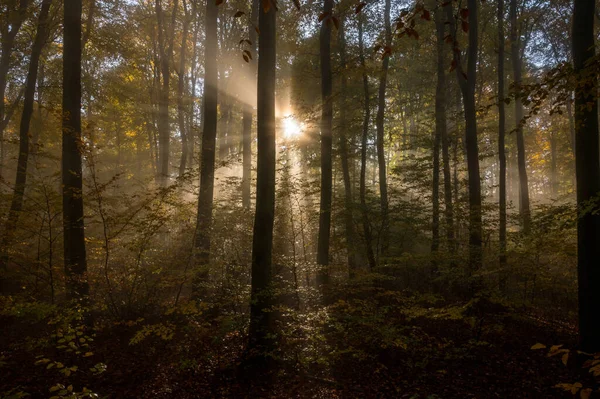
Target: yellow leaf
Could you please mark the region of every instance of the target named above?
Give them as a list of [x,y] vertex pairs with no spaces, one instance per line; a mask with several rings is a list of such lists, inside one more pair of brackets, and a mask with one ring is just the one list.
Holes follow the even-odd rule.
[[562,363],[566,366],[568,362],[569,353],[568,352],[563,355],[561,361],[562,359]]
[[532,350],[544,349],[547,346],[541,343],[537,343],[530,348]]

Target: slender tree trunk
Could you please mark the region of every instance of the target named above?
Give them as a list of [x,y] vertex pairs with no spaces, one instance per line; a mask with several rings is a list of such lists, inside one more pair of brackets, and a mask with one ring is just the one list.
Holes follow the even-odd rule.
[[521,98],[522,72],[522,62],[520,50],[520,38],[518,33],[517,18],[517,0],[510,0],[511,40],[511,57],[513,69],[515,92],[515,117],[516,129],[517,151],[517,158],[519,175],[520,209],[521,216],[523,223],[523,233],[529,233],[531,225],[530,202],[529,196],[524,138],[523,129],[524,119],[524,112]]
[[594,211],[597,210],[600,187],[599,132],[598,124],[597,97],[598,79],[596,70],[592,67],[586,67],[586,63],[595,57],[595,42],[594,23],[595,1],[575,0],[572,29],[572,49],[575,72],[579,79],[575,95],[574,114],[577,139],[576,144],[577,201],[579,209],[583,211],[578,217],[578,268],[579,324],[580,350],[591,353],[600,352],[600,319],[597,312],[600,307],[600,269],[598,261],[600,257],[600,214],[589,210],[590,202],[594,204]]
[[[200,185],[195,242],[196,256],[196,263],[200,268],[197,277],[197,283],[205,281],[208,276],[207,268],[210,258],[211,234],[214,187],[215,159],[217,124],[218,81],[217,58],[217,33],[218,7],[213,0],[206,0],[206,23],[204,97],[204,126],[202,140],[200,175]],[[199,287],[195,286],[196,294],[199,294]]]
[[320,48],[322,112],[321,117],[321,190],[317,258],[317,264],[321,266],[317,278],[320,288],[328,283],[328,273],[330,237],[332,194],[332,119],[333,115],[332,96],[331,44],[331,35],[333,0],[323,0],[323,12],[328,13],[328,17],[324,18],[320,30]]
[[559,185],[557,167],[557,142],[555,130],[551,130],[550,135],[550,156],[551,154],[550,171],[551,194],[554,199],[558,197]]
[[82,163],[81,118],[81,58],[82,0],[69,0],[68,4],[64,4],[63,75],[62,169],[63,213],[63,232],[65,273],[67,280],[67,291],[70,298],[82,302],[85,306],[89,293],[89,286],[87,280],[87,269],[85,239],[82,182]]
[[257,173],[256,208],[253,235],[249,341],[248,354],[262,367],[261,372],[271,372],[272,358],[268,355],[274,348],[273,327],[273,315],[270,308],[273,304],[272,254],[273,246],[273,232],[275,208],[275,167],[276,163],[275,140],[275,95],[276,73],[276,10],[269,2],[266,8],[263,2],[259,15],[258,85],[257,96]]
[[[5,154],[4,137],[4,130],[8,124],[11,115],[6,112],[5,102],[4,102],[8,80],[8,74],[10,67],[10,61],[16,36],[20,29],[25,18],[29,0],[19,0],[19,5],[18,9],[14,11],[10,10],[5,15],[6,20],[2,26],[2,32],[0,32],[1,51],[0,60],[0,179],[2,179]],[[16,17],[13,13],[17,13]]]
[[386,257],[389,245],[389,211],[387,187],[387,176],[384,143],[385,139],[384,124],[387,78],[389,66],[389,59],[391,54],[392,36],[390,17],[391,7],[391,0],[385,0],[384,18],[385,30],[385,44],[383,64],[379,82],[378,101],[378,109],[376,117],[377,142],[377,151],[379,174],[380,202],[381,214],[381,235],[380,239],[381,245],[380,257]]
[[185,70],[187,39],[190,21],[187,8],[187,2],[184,0],[183,5],[185,12],[182,35],[179,65],[178,88],[178,96],[177,100],[178,110],[178,120],[181,137],[182,148],[179,169],[179,176],[181,177],[185,172],[187,166],[189,150],[189,136],[185,121],[185,109],[186,109],[184,100],[185,80],[186,75]]
[[[505,60],[505,44],[504,21],[504,0],[498,0],[497,14],[498,30],[498,66],[497,70],[498,76],[498,107],[499,127],[498,146],[499,168],[499,257],[500,269],[505,269],[507,260],[506,256],[507,214],[507,197],[506,174],[506,154],[505,139],[506,125],[505,104],[504,100],[505,94],[505,70],[504,66]],[[501,291],[506,291],[506,274],[501,270],[500,285]]]
[[[0,270],[6,270],[9,255],[8,252],[13,240],[14,235],[22,208],[27,176],[28,162],[30,150],[29,135],[30,123],[32,118],[36,84],[37,80],[39,61],[47,37],[48,25],[48,18],[51,0],[43,0],[40,12],[37,31],[32,48],[26,83],[23,108],[19,132],[20,142],[14,191],[2,241],[0,260]],[[2,292],[2,286],[5,284],[0,284],[0,292]]]
[[341,75],[340,119],[340,150],[342,169],[344,188],[344,199],[345,209],[344,213],[345,221],[345,229],[347,253],[347,259],[350,276],[353,277],[356,272],[355,247],[353,213],[352,183],[350,176],[348,145],[346,133],[347,129],[347,119],[346,110],[348,105],[346,99],[347,94],[346,59],[346,50],[345,29],[344,19],[339,24],[339,43]]
[[[242,205],[244,209],[249,210],[251,205],[250,201],[251,191],[252,136],[251,136],[253,112],[252,104],[243,104],[243,121],[242,144]],[[256,34],[255,25],[258,18],[259,4],[259,0],[252,0],[250,21],[248,27],[248,32],[251,50],[254,54],[256,51]],[[253,77],[256,73],[255,60],[249,60],[249,66],[252,72]]]
[[365,242],[367,257],[370,269],[373,270],[376,266],[376,262],[372,242],[372,235],[371,228],[366,200],[366,175],[367,153],[368,138],[370,117],[370,99],[368,78],[364,53],[363,30],[364,13],[359,16],[358,28],[359,32],[359,55],[362,72],[363,87],[364,95],[364,110],[363,125],[361,141],[361,157],[360,180],[360,197],[363,231]]
[[[439,231],[440,219],[439,215],[440,211],[439,206],[439,181],[440,163],[439,156],[442,137],[447,135],[446,112],[446,104],[445,61],[444,51],[445,47],[445,27],[442,8],[437,8],[434,15],[436,30],[436,53],[437,79],[435,101],[435,129],[433,145],[433,158],[432,201],[433,206],[432,219],[432,234],[431,251],[434,258],[432,267],[436,268],[437,264],[435,258],[439,248]],[[444,172],[444,179],[446,180],[445,167]],[[447,159],[443,161],[446,163]]]
[[447,106],[446,75],[445,68],[446,62],[445,49],[445,27],[443,9],[438,9],[435,13],[437,48],[437,75],[436,98],[436,135],[439,133],[442,149],[442,155],[444,182],[444,196],[447,248],[452,255],[455,251],[454,222],[454,210],[452,200],[452,183],[449,152],[450,140],[448,133],[447,120]]
[[[158,114],[159,149],[158,153],[159,159],[159,180],[163,186],[168,185],[169,175],[170,135],[169,110],[170,72],[169,62],[170,60],[169,51],[166,47],[166,31],[164,14],[164,10],[162,9],[161,0],[156,0],[156,12],[158,24],[158,46],[160,69],[160,74],[162,77],[162,85],[159,90],[159,116]],[[175,13],[175,4],[173,13]]]
[[[469,190],[469,275],[471,275],[481,267],[482,259],[482,205],[478,146],[475,96],[478,32],[477,27],[478,19],[477,0],[468,0],[467,5],[469,12],[467,23],[469,27],[468,32],[467,71],[463,70],[460,52],[456,38],[456,25],[451,5],[446,7],[454,43],[453,48],[457,79],[462,93],[465,117],[465,135]],[[479,285],[478,281],[474,279],[472,289],[477,290]]]

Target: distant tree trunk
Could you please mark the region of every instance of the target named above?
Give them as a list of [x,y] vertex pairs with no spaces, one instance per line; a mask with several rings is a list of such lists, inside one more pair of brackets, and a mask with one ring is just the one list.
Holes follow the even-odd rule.
[[[600,307],[600,268],[598,262],[600,258],[600,214],[596,213],[600,191],[600,178],[599,139],[597,100],[598,79],[596,70],[586,65],[588,61],[595,58],[595,42],[594,23],[595,1],[575,0],[572,27],[572,49],[575,72],[579,80],[575,94],[574,114],[577,139],[576,146],[577,204],[582,213],[578,217],[578,268],[579,324],[580,350],[591,353],[600,352],[600,319],[597,314]],[[589,209],[590,203],[594,204],[593,211]]]
[[351,277],[355,275],[356,269],[354,234],[353,207],[352,186],[350,175],[348,147],[346,132],[347,128],[347,119],[346,110],[348,105],[346,99],[347,94],[346,55],[345,25],[342,19],[339,25],[339,46],[340,56],[341,78],[340,118],[340,150],[344,188],[345,220],[345,228],[348,266]]
[[552,198],[556,199],[558,195],[559,187],[558,175],[557,168],[557,143],[556,132],[551,128],[550,135],[550,153],[551,157],[550,166],[550,174],[551,192]]
[[322,111],[321,118],[321,180],[320,209],[317,256],[317,263],[321,268],[317,277],[319,287],[328,283],[328,273],[331,219],[332,191],[332,119],[333,115],[332,98],[331,42],[331,35],[333,0],[323,0],[323,12],[329,15],[323,19],[320,30],[320,50]]
[[[164,16],[164,10],[162,9],[161,0],[156,0],[155,5],[158,24],[158,46],[160,69],[162,77],[162,85],[159,90],[159,113],[158,118],[159,146],[159,180],[163,186],[168,184],[169,178],[170,133],[169,112],[170,69],[169,64],[172,51],[172,46],[165,43],[169,37],[165,38],[166,30]],[[177,1],[174,2],[173,15],[175,15],[177,7]]]
[[522,72],[522,62],[520,52],[520,40],[517,23],[517,0],[510,0],[510,6],[511,34],[510,38],[511,46],[511,57],[513,69],[515,92],[515,115],[518,165],[519,177],[520,207],[520,211],[523,222],[523,232],[526,233],[530,231],[531,223],[530,204],[526,164],[526,159],[523,128],[523,122],[524,112],[521,98]]
[[63,230],[65,274],[67,279],[67,291],[70,298],[86,304],[89,293],[89,286],[87,280],[87,269],[84,224],[82,181],[82,171],[81,110],[81,60],[82,0],[69,0],[68,4],[64,4],[63,75],[62,169],[63,205]]
[[188,14],[187,4],[186,0],[183,0],[183,5],[185,13],[182,35],[180,54],[178,85],[178,96],[177,100],[178,110],[178,120],[181,137],[182,149],[179,170],[179,176],[181,177],[185,172],[187,165],[189,150],[189,137],[185,121],[185,109],[186,109],[184,100],[185,80],[186,76],[185,69],[187,43],[187,39],[190,21],[190,17]]
[[51,0],[43,0],[40,12],[37,31],[33,44],[27,77],[23,108],[19,133],[20,140],[19,145],[19,153],[17,165],[17,171],[12,201],[5,231],[5,239],[9,239],[8,244],[17,224],[19,214],[22,208],[24,194],[27,176],[28,159],[30,151],[29,138],[29,132],[30,124],[33,113],[33,108],[40,56],[47,37],[48,25],[48,16],[51,3]]
[[[444,194],[447,246],[450,253],[454,253],[455,249],[454,226],[454,210],[452,200],[452,181],[451,177],[449,149],[450,141],[448,133],[447,120],[447,112],[446,73],[445,64],[446,66],[445,45],[445,27],[443,11],[440,9],[435,12],[437,55],[437,75],[436,98],[436,133],[441,141],[444,182]],[[434,167],[434,172],[440,169]]]
[[361,141],[361,157],[360,180],[360,197],[363,231],[368,261],[370,269],[373,270],[376,266],[376,262],[372,242],[372,235],[371,228],[366,200],[366,174],[367,152],[368,138],[370,118],[370,99],[368,78],[364,53],[363,28],[364,14],[360,14],[358,23],[359,39],[359,55],[362,72],[364,99],[364,110],[363,125]]
[[385,139],[384,129],[385,103],[387,81],[387,77],[389,66],[389,59],[391,54],[392,36],[390,17],[391,7],[391,0],[385,0],[384,18],[385,30],[385,44],[383,64],[379,82],[378,101],[378,109],[376,119],[377,140],[376,142],[379,172],[380,203],[381,211],[381,236],[380,240],[381,244],[381,257],[386,257],[389,245],[389,219],[386,164],[384,143]]
[[[1,49],[0,60],[0,178],[2,177],[3,171],[5,150],[4,141],[4,129],[8,124],[10,115],[6,112],[5,101],[6,89],[8,81],[8,74],[10,67],[10,61],[15,41],[16,36],[19,31],[26,16],[27,8],[30,2],[29,0],[19,0],[19,6],[16,11],[10,10],[6,13],[0,34]],[[16,12],[16,17],[12,12]]]
[[[506,155],[505,140],[506,126],[505,104],[504,100],[505,94],[505,71],[504,67],[505,59],[505,44],[504,21],[504,0],[498,0],[497,14],[498,32],[498,66],[497,70],[498,86],[498,102],[499,124],[498,149],[499,165],[499,256],[500,269],[505,268],[507,259],[506,257],[507,199],[506,172]],[[501,270],[500,287],[502,291],[506,291],[506,274]]]
[[[465,117],[465,134],[469,190],[469,276],[481,267],[482,259],[482,203],[480,183],[479,154],[477,136],[477,123],[475,97],[476,75],[477,62],[478,24],[477,0],[467,0],[467,6],[469,11],[468,20],[468,34],[467,69],[465,73],[462,66],[461,55],[456,38],[455,18],[451,6],[447,6],[447,12],[453,38],[453,48],[455,68],[458,82],[462,93]],[[478,281],[473,281],[472,289],[477,289]]]
[[[28,160],[30,151],[29,136],[30,121],[32,120],[35,91],[37,80],[39,61],[47,36],[48,26],[48,16],[51,3],[51,0],[43,0],[39,17],[37,32],[32,47],[31,55],[27,77],[23,108],[19,133],[20,140],[19,145],[19,153],[17,165],[17,172],[15,182],[14,191],[2,241],[0,260],[0,270],[6,270],[9,255],[8,252],[12,242],[22,208],[27,176]],[[3,284],[0,284],[0,292],[2,292]]]
[[[252,128],[253,110],[251,104],[244,104],[243,109],[243,121],[242,144],[242,162],[243,166],[242,177],[242,205],[244,209],[250,210],[251,182],[252,144],[252,139],[251,132]],[[255,25],[258,18],[259,4],[259,0],[252,0],[251,7],[251,13],[250,22],[248,26],[248,32],[251,50],[254,54],[256,51],[256,34]],[[255,60],[249,60],[249,66],[252,72],[253,77],[256,73]]]
[[435,128],[433,144],[433,168],[432,191],[432,233],[431,252],[434,258],[432,263],[434,268],[438,266],[435,258],[439,248],[439,231],[440,219],[439,215],[440,211],[439,206],[439,181],[440,163],[439,156],[442,137],[447,134],[446,115],[446,106],[445,63],[444,48],[445,26],[443,18],[443,9],[437,7],[434,14],[436,30],[436,53],[437,79],[435,101]]
[[275,206],[275,167],[276,163],[275,140],[275,96],[276,74],[276,9],[269,3],[263,3],[259,15],[259,28],[260,32],[258,56],[257,111],[257,171],[256,208],[253,233],[251,297],[248,353],[253,360],[255,368],[258,364],[260,371],[270,373],[272,358],[268,354],[275,348],[273,335],[274,327],[271,307],[273,303],[273,277],[272,265],[273,233]]
[[[217,58],[217,33],[218,7],[213,0],[206,0],[206,19],[205,58],[204,99],[204,127],[202,137],[202,141],[200,173],[200,183],[195,244],[196,256],[196,263],[200,268],[197,278],[197,283],[204,282],[208,276],[207,266],[210,259],[211,233],[214,187],[215,159],[217,124],[218,81]],[[197,295],[199,288],[196,283]]]

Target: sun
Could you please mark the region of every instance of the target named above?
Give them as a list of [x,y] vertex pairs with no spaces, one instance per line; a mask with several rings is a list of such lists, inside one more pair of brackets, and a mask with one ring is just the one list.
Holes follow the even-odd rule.
[[297,137],[301,134],[304,126],[291,116],[293,115],[289,115],[282,118],[283,124],[283,132],[285,137],[289,139]]

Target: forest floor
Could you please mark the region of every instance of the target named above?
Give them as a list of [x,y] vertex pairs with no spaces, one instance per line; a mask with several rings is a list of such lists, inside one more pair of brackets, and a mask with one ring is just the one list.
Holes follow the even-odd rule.
[[[323,355],[323,361],[281,367],[281,376],[269,394],[255,394],[251,397],[294,398],[547,398],[575,397],[554,386],[560,383],[582,382],[586,387],[593,384],[582,369],[570,362],[565,367],[559,356],[547,357],[547,350],[531,350],[534,343],[561,344],[572,349],[576,343],[575,326],[537,316],[530,310],[489,318],[481,328],[474,328],[462,319],[416,317],[401,328],[411,337],[399,346],[380,345],[380,350],[358,349],[353,337],[348,336],[349,331],[331,331],[322,338],[337,355],[329,357]],[[192,398],[249,397],[236,370],[245,340],[242,333],[212,334],[210,327],[196,340],[193,328],[182,328],[182,334],[147,340],[132,346],[132,338],[141,331],[139,326],[122,324],[102,328],[96,335],[92,359],[78,359],[80,371],[101,361],[107,365],[107,371],[97,376],[77,371],[68,378],[44,367],[33,365],[41,355],[36,342],[42,339],[43,326],[26,325],[5,317],[0,323],[0,399],[11,398],[6,392],[27,392],[33,398],[50,398],[49,388],[60,382],[78,387],[87,386],[104,398]],[[221,337],[216,343],[215,334]],[[45,351],[44,356],[53,357]]]

